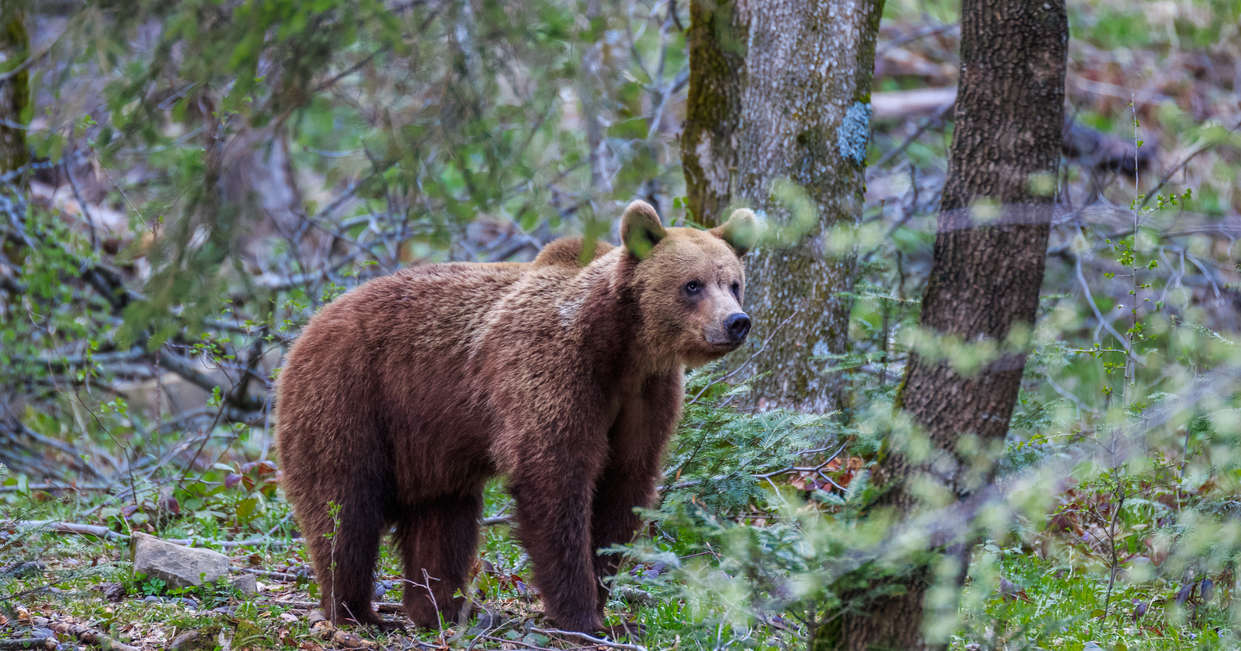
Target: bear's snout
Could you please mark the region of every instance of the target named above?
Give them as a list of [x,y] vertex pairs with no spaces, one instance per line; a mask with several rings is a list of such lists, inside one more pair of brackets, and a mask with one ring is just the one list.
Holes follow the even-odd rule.
[[740,312],[729,315],[723,323],[731,343],[736,344],[742,343],[745,339],[751,327],[751,322],[749,317],[744,313]]

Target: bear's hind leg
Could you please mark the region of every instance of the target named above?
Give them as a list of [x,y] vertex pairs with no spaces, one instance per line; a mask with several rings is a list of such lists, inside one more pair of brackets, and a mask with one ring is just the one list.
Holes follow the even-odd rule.
[[463,586],[475,556],[478,533],[478,520],[482,511],[483,501],[480,489],[475,495],[443,497],[416,504],[397,525],[396,535],[403,556],[405,579],[403,590],[405,611],[417,626],[432,628],[439,626],[441,613],[445,622],[452,622],[460,613],[463,600],[452,595]]
[[349,619],[364,625],[380,625],[381,621],[370,606],[374,592],[373,574],[377,558],[381,534],[385,527],[383,513],[373,501],[352,499],[340,503],[334,520],[331,513],[335,506],[326,506],[319,516],[319,526],[306,528],[306,543],[310,551],[321,593],[320,599],[324,616],[337,625]]

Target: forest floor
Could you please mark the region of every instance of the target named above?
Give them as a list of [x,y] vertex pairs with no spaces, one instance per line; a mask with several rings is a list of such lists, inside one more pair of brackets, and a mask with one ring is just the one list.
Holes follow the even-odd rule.
[[[498,481],[488,488],[488,512],[469,594],[472,611],[463,625],[447,621],[440,630],[334,629],[315,615],[318,595],[303,545],[291,523],[291,514],[264,470],[231,468],[198,483],[200,496],[182,504],[142,502],[137,508],[100,493],[8,483],[0,509],[0,648],[107,648],[180,649],[285,648],[488,649],[727,648],[779,649],[800,646],[799,626],[779,615],[725,628],[703,627],[723,612],[724,602],[689,604],[673,582],[662,581],[666,568],[660,560],[630,561],[623,569],[624,580],[606,609],[613,637],[593,640],[559,632],[543,619],[528,560],[514,540],[505,517],[509,503]],[[1121,564],[1109,564],[1105,513],[1110,495],[1097,486],[1071,490],[1058,501],[1052,526],[1002,547],[990,542],[976,550],[976,563],[997,565],[998,585],[970,584],[962,596],[961,627],[953,636],[952,648],[1156,649],[1227,648],[1239,641],[1228,627],[1233,577],[1225,573],[1180,582],[1143,577],[1170,553],[1157,538],[1121,552]],[[164,581],[134,573],[129,534],[133,530],[220,551],[230,558],[231,576],[254,575],[256,591],[247,595],[226,582],[172,590]],[[386,621],[408,625],[399,608],[403,589],[399,560],[385,544],[376,575],[376,606]],[[678,564],[705,553],[672,528],[656,529],[655,547]],[[1146,486],[1143,498],[1163,503],[1195,501],[1171,483]],[[846,456],[844,462],[827,465],[831,480],[847,488],[862,462]],[[813,473],[791,473],[781,483],[785,488],[808,489]],[[752,510],[741,520],[759,525],[769,515]],[[1114,590],[1108,590],[1108,571],[1115,566],[1122,572]],[[614,634],[629,627],[634,635]]]
[[[8,518],[20,514],[21,520],[0,518],[0,648],[71,648],[75,644],[153,649],[274,648],[312,649],[329,648],[591,648],[590,639],[559,631],[542,620],[536,591],[530,584],[528,561],[512,541],[504,516],[492,516],[482,535],[482,548],[472,584],[472,611],[465,625],[447,621],[438,631],[417,631],[401,614],[402,584],[399,562],[385,545],[376,576],[376,608],[397,630],[334,628],[317,614],[317,587],[285,502],[271,493],[272,483],[248,475],[241,479],[215,483],[193,507],[194,518],[179,523],[170,511],[117,509],[115,501],[93,493],[39,488],[8,492]],[[196,587],[170,588],[164,580],[134,574],[130,536],[115,529],[156,531],[166,539],[218,550],[230,557],[230,577],[255,576],[255,591],[246,592],[224,580]],[[617,601],[609,624],[620,627],[633,622],[638,609]],[[507,502],[495,485],[489,493],[491,504]],[[604,648],[625,648],[615,637],[597,642]],[[67,519],[111,523],[111,528],[72,522]],[[653,596],[630,590],[649,603]]]

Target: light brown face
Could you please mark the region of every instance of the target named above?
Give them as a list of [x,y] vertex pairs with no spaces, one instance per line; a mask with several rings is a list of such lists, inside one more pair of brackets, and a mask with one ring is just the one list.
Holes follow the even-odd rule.
[[[659,321],[665,338],[682,362],[690,367],[701,365],[734,350],[744,342],[750,329],[750,320],[741,307],[744,294],[744,272],[738,257],[722,239],[704,231],[673,228],[644,263],[650,267],[642,297],[643,311],[648,323]],[[649,296],[653,292],[660,296]]]
[[[745,341],[750,329],[750,318],[742,308],[745,285],[744,271],[739,255],[745,253],[747,240],[737,236],[740,230],[746,238],[753,233],[753,216],[749,211],[739,211],[723,226],[707,231],[685,228],[664,229],[648,220],[654,216],[654,210],[643,204],[649,212],[642,221],[629,219],[634,206],[628,210],[622,230],[626,245],[631,251],[646,249],[635,271],[639,302],[647,341],[656,349],[675,356],[679,362],[691,367],[702,365],[736,349]],[[637,232],[629,226],[641,226],[645,231]]]

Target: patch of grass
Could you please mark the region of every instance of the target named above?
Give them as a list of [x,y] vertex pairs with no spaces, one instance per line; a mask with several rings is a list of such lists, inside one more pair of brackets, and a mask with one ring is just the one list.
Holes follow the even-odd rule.
[[959,20],[960,12],[960,3],[950,0],[888,0],[884,4],[881,22],[885,23],[899,19],[911,19],[928,17],[943,24],[953,23]]
[[1144,12],[1104,6],[1091,9],[1084,8],[1079,11],[1069,11],[1070,31],[1073,37],[1090,42],[1100,47],[1109,49],[1122,48],[1144,48],[1150,46],[1157,40]]
[[1178,602],[1179,585],[1160,579],[1145,581],[1118,580],[1107,619],[1102,616],[1107,572],[1096,564],[1079,567],[1051,562],[1019,548],[1001,550],[990,544],[979,551],[980,555],[989,555],[997,574],[980,580],[977,576],[964,588],[963,603],[976,605],[962,610],[963,627],[950,648],[964,650],[969,643],[980,644],[987,648],[1025,648],[1084,649],[1091,641],[1107,649],[1207,649],[1236,648],[1241,641],[1232,630],[1221,589],[1205,602]]

